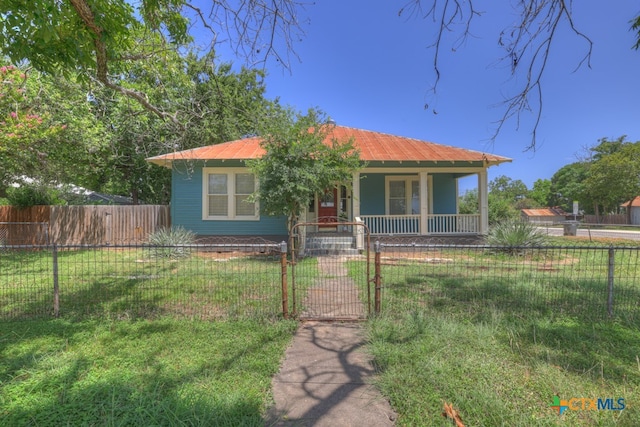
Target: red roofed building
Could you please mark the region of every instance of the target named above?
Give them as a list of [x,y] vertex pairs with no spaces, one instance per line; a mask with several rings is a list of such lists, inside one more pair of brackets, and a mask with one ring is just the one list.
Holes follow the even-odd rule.
[[640,225],[640,196],[638,196],[633,199],[622,204],[621,207],[627,208],[627,219],[629,224],[634,225]]
[[[339,185],[316,197],[305,214],[306,221],[311,223],[322,222],[329,218],[341,218],[347,221],[362,221],[374,235],[438,235],[485,234],[488,229],[487,168],[512,160],[496,155],[399,136],[335,125],[324,143],[352,138],[364,167],[354,175],[350,185]],[[264,154],[259,136],[152,157],[147,161],[173,169],[171,214],[173,225],[181,225],[199,235],[234,235],[283,236],[287,234],[285,219],[260,215],[259,204],[238,203],[256,189],[256,179],[245,166],[245,161],[258,158]],[[458,178],[477,175],[480,213],[476,215],[462,215],[458,213]],[[316,229],[328,230],[340,228],[334,221],[330,220]]]
[[567,220],[567,213],[559,207],[553,207],[551,208],[521,209],[521,214],[523,219],[529,222],[533,222],[539,224],[551,225],[554,224],[561,223]]

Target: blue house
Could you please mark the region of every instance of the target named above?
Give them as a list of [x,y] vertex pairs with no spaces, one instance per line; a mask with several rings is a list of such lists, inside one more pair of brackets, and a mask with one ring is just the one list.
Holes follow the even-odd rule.
[[[301,219],[314,224],[308,232],[356,232],[354,227],[341,229],[340,221],[365,223],[372,235],[440,235],[445,236],[486,234],[488,228],[487,168],[512,160],[510,158],[409,138],[335,125],[325,141],[352,139],[358,150],[364,167],[354,174],[350,185],[339,185],[317,195]],[[286,218],[261,215],[259,203],[248,203],[247,198],[256,190],[257,180],[244,164],[248,160],[258,158],[264,154],[259,136],[152,157],[147,161],[172,169],[172,188],[171,211],[172,224],[182,226],[201,236],[261,236],[268,239],[281,239],[288,234]],[[458,212],[458,178],[477,175],[479,214],[463,215]]]

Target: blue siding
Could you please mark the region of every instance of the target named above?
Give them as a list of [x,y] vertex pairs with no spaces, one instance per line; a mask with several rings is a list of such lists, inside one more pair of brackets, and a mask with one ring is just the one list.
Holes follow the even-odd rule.
[[362,215],[385,215],[385,174],[376,174],[364,173],[360,183],[360,211]]
[[[172,197],[171,210],[172,224],[176,226],[182,226],[196,234],[205,236],[210,235],[248,235],[263,236],[286,235],[286,217],[273,217],[261,215],[259,221],[214,221],[202,219],[202,208],[203,204],[202,195],[202,171],[203,163],[196,165],[191,172],[186,172],[184,167],[174,166],[172,177]],[[230,167],[238,167],[231,163]]]
[[[413,175],[400,173],[396,174],[367,173],[363,173],[364,178],[360,182],[360,211],[362,215],[385,215],[385,177],[394,175],[409,176]],[[456,214],[457,198],[456,175],[449,173],[444,174],[431,174],[433,187],[432,186],[433,214]],[[416,173],[414,178],[419,179]]]
[[456,214],[457,199],[456,180],[455,176],[452,174],[433,174],[433,214]]

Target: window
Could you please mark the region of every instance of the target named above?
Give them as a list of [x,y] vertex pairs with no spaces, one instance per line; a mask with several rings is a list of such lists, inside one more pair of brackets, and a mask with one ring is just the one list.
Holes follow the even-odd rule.
[[419,181],[417,177],[404,177],[386,176],[387,215],[397,215],[420,214],[420,198]]
[[255,220],[259,219],[257,202],[249,202],[248,198],[256,190],[256,181],[254,175],[240,170],[223,171],[219,169],[205,168],[203,171],[203,219],[208,220]]

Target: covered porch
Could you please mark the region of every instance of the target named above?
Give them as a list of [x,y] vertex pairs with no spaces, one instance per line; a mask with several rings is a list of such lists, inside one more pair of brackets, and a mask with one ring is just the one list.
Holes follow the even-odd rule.
[[[488,183],[486,167],[412,168],[395,168],[370,168],[354,173],[351,185],[328,190],[324,194],[318,195],[302,217],[310,225],[301,230],[302,234],[324,235],[329,239],[331,234],[341,233],[343,240],[346,233],[353,236],[353,248],[361,250],[364,246],[364,234],[368,231],[371,236],[438,236],[443,237],[466,236],[481,236],[488,232]],[[478,214],[461,214],[458,210],[458,181],[461,177],[477,179]]]

